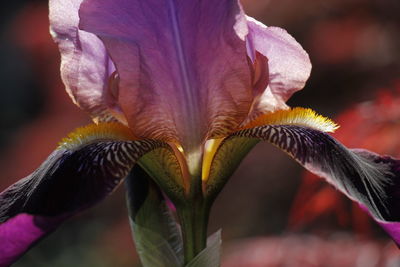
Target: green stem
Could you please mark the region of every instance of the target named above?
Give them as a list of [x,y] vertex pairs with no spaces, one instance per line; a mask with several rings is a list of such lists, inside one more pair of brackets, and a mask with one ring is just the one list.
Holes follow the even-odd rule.
[[186,266],[190,262],[202,251],[207,247],[207,229],[211,203],[210,203],[204,199],[202,188],[202,165],[203,149],[198,147],[198,150],[188,150],[187,162],[188,169],[190,176],[190,185],[186,200],[176,205],[177,213],[180,223],[182,232],[184,252],[184,265]]
[[202,199],[196,199],[188,203],[183,207],[177,209],[178,216],[181,224],[183,240],[184,250],[184,261],[185,265],[191,261],[196,255],[206,248],[207,236],[207,229],[210,210],[210,206]]

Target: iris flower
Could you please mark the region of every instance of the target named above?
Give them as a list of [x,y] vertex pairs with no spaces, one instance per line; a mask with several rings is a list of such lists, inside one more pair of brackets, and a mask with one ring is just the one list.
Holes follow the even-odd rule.
[[[237,0],[145,0],[50,0],[50,14],[51,34],[58,44],[61,55],[61,75],[67,91],[74,103],[91,115],[95,123],[77,130],[69,135],[34,173],[12,185],[0,194],[0,266],[6,266],[16,260],[35,243],[54,230],[65,220],[75,214],[92,206],[110,194],[126,177],[127,197],[134,236],[142,261],[154,267],[160,246],[170,249],[171,257],[167,259],[179,266],[209,266],[218,265],[218,256],[200,257],[210,247],[215,250],[217,241],[206,247],[206,236],[208,216],[213,201],[247,152],[260,140],[269,142],[283,150],[307,169],[323,177],[366,210],[399,242],[399,197],[400,161],[363,150],[349,150],[327,134],[337,128],[336,124],[308,109],[288,107],[285,103],[292,94],[303,87],[310,73],[311,67],[308,55],[284,29],[266,26],[244,14]],[[179,234],[165,234],[166,210],[158,203],[164,203],[167,198],[175,207],[182,230],[182,243]],[[161,242],[151,250],[145,240],[153,238]]]

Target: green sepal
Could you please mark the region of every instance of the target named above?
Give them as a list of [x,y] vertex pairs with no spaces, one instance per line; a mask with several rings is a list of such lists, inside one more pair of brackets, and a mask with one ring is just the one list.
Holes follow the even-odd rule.
[[185,194],[183,178],[179,162],[171,148],[164,147],[153,150],[141,157],[138,163],[158,185],[167,195],[174,202],[178,202],[186,199]]
[[219,267],[221,263],[221,246],[222,242],[221,235],[221,230],[219,230],[207,238],[207,247],[196,256],[193,260],[188,263],[185,267]]
[[183,266],[183,243],[179,226],[158,187],[151,179],[145,171],[136,165],[126,180],[127,190],[127,199],[129,211],[129,215],[132,232],[138,254],[144,267],[158,267]]
[[214,199],[222,189],[223,187],[240,164],[243,159],[248,153],[260,140],[255,138],[241,137],[233,136],[225,139],[220,145],[214,157],[212,162],[208,179],[206,183],[205,193],[206,199],[213,202]]

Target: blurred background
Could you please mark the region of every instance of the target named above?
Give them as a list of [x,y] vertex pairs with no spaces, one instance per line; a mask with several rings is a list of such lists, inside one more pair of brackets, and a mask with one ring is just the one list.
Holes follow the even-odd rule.
[[[223,228],[223,267],[248,266],[252,267],[287,266],[360,266],[365,267],[400,266],[400,256],[394,244],[364,213],[322,180],[307,173],[297,164],[280,151],[265,143],[260,143],[245,159],[217,200],[210,220],[210,233]],[[298,40],[309,54],[313,65],[311,76],[305,88],[290,99],[289,105],[309,107],[336,120],[341,126],[334,136],[349,147],[364,147],[380,153],[400,156],[400,0],[242,0],[246,13],[268,25],[283,27]],[[59,76],[59,54],[48,33],[47,1],[15,0],[2,5],[0,20],[0,55],[4,63],[0,68],[0,170],[0,190],[32,172],[56,146],[58,141],[73,129],[89,122],[88,116],[73,105],[65,92]],[[140,266],[131,237],[126,212],[123,188],[98,206],[75,217],[24,256],[15,266],[19,267],[28,266]]]

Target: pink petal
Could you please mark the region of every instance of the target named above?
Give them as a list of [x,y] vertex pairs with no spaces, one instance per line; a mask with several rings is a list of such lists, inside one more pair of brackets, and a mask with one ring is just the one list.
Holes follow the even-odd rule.
[[[400,222],[396,221],[388,221],[380,219],[375,216],[371,213],[369,208],[365,205],[361,203],[358,203],[360,208],[364,211],[376,221],[390,236],[399,248],[400,248]],[[397,193],[396,191],[396,195],[398,195]]]
[[0,244],[0,266],[9,266],[22,256],[32,245],[40,240],[48,234],[54,231],[62,222],[66,218],[62,217],[58,217],[54,218],[50,217],[29,215],[25,213],[21,213],[0,225],[0,237],[2,237]]
[[151,0],[142,1],[136,0],[129,1],[123,0],[88,0],[83,2],[80,9],[80,29],[96,34],[104,43],[114,62],[120,76],[118,99],[129,125],[137,136],[176,140],[182,143],[185,148],[195,147],[211,135],[225,134],[235,129],[246,117],[253,99],[253,93],[251,87],[251,72],[248,65],[244,37],[247,32],[247,25],[237,1],[231,0],[212,1],[208,0],[199,1]]
[[381,227],[388,233],[396,244],[400,247],[400,222],[388,222],[380,220],[376,220]]
[[276,27],[268,27],[248,16],[247,21],[249,32],[247,39],[247,47],[249,56],[254,63],[257,51],[267,58],[269,77],[269,81],[268,88],[264,91],[256,102],[253,111],[255,113],[265,113],[281,109],[286,109],[287,107],[285,103],[291,96],[295,92],[303,88],[310,74],[311,68],[311,64],[308,55],[303,49],[297,41],[284,30]]
[[78,10],[82,0],[50,0],[49,6],[50,10],[50,17],[51,33],[54,40],[58,43],[61,56],[61,75],[67,91],[74,103],[95,117],[100,116],[108,115],[108,108],[105,101],[107,90],[109,77],[115,68],[107,53],[103,44],[100,39],[93,34],[82,31],[78,29],[79,19]]

